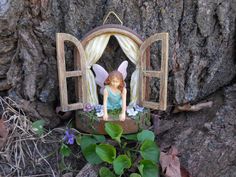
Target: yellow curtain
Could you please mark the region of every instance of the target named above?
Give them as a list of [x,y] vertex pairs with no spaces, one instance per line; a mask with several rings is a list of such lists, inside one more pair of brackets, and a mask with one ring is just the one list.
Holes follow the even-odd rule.
[[126,55],[131,61],[133,63],[136,65],[136,70],[132,73],[130,85],[131,90],[130,93],[131,96],[129,105],[130,104],[136,104],[139,98],[139,80],[140,82],[139,75],[141,68],[140,70],[139,53],[139,48],[137,44],[131,39],[130,38],[120,34],[114,34],[119,43],[119,44]]
[[85,58],[86,70],[86,77],[87,95],[87,103],[94,104],[98,104],[98,99],[96,87],[95,79],[93,74],[90,68],[91,68],[91,66],[97,62],[102,55],[108,43],[110,36],[110,34],[105,34],[96,37],[89,41],[85,48],[86,60]]

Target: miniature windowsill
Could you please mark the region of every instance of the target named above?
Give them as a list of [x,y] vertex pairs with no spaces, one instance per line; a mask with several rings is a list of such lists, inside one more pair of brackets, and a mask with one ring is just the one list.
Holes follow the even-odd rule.
[[76,128],[85,132],[89,133],[102,134],[106,134],[105,129],[104,131],[104,126],[106,122],[113,122],[122,126],[125,135],[126,134],[135,133],[142,129],[147,129],[150,125],[150,110],[145,108],[143,112],[139,112],[136,116],[130,116],[126,115],[126,119],[124,121],[120,121],[119,119],[119,115],[113,116],[109,115],[109,116],[108,120],[104,121],[102,117],[97,117],[95,111],[88,112],[80,111],[76,111]]

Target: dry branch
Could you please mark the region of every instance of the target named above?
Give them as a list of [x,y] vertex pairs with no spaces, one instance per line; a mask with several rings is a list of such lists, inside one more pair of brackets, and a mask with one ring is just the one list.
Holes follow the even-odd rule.
[[187,103],[181,106],[176,106],[173,112],[174,113],[182,112],[187,111],[187,112],[190,111],[195,112],[205,108],[211,108],[213,104],[213,102],[211,101],[203,103],[201,103],[195,104],[197,105],[192,105],[189,103]]

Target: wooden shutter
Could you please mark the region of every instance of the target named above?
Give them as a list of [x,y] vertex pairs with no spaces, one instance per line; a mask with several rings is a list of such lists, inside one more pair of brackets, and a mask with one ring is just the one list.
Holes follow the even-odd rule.
[[[56,37],[57,60],[58,70],[59,86],[60,92],[60,97],[61,107],[62,111],[69,111],[73,110],[82,109],[85,102],[86,91],[85,86],[85,74],[83,66],[84,66],[83,62],[85,59],[85,52],[82,45],[79,40],[78,40],[73,36],[69,34],[63,33],[58,33],[57,32]],[[65,41],[72,42],[75,46],[75,51],[74,49],[75,55],[74,62],[75,66],[75,70],[73,71],[66,71],[65,55],[64,46]],[[66,79],[70,77],[75,77],[77,78],[76,87],[77,90],[75,91],[77,97],[82,96],[82,100],[77,98],[76,100],[80,100],[80,102],[78,102],[71,104],[68,103],[68,98],[67,81]]]
[[[166,110],[167,106],[167,93],[168,73],[168,33],[158,33],[152,36],[151,36],[143,42],[143,43],[140,47],[140,53],[141,65],[142,71],[140,75],[141,81],[141,105],[148,108],[162,110]],[[149,59],[150,61],[149,51],[150,47],[152,43],[156,42],[157,41],[161,41],[161,67],[160,71],[147,70],[150,64]],[[148,101],[148,95],[146,94],[150,91],[148,91],[147,82],[150,78],[158,78],[160,79],[160,83],[159,102],[156,102]]]

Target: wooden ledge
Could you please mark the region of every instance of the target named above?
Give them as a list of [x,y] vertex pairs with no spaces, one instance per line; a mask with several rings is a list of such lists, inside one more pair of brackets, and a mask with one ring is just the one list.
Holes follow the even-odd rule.
[[110,118],[106,121],[105,121],[101,118],[97,118],[97,120],[93,119],[90,119],[88,116],[84,115],[80,115],[78,111],[77,110],[76,117],[76,128],[85,132],[90,133],[97,134],[101,134],[105,135],[107,134],[105,131],[105,124],[106,122],[110,122],[118,124],[123,128],[123,134],[129,134],[138,132],[139,130],[148,128],[150,125],[150,113],[148,112],[140,113],[140,116],[135,119],[132,118],[128,116],[126,117],[125,121],[115,120],[111,118]]

